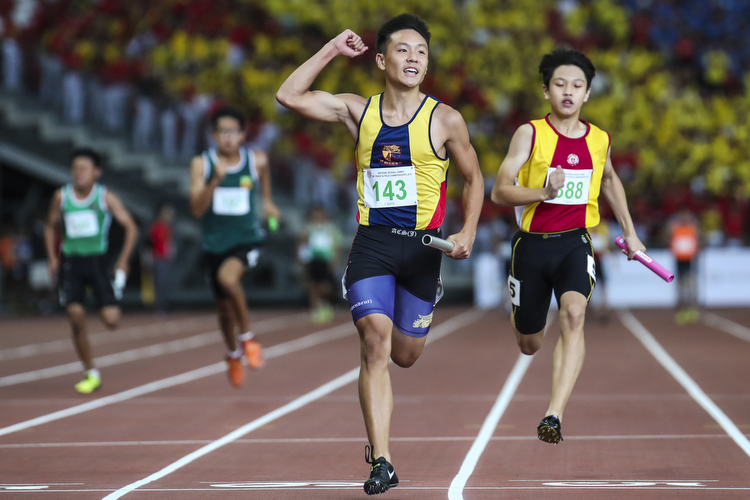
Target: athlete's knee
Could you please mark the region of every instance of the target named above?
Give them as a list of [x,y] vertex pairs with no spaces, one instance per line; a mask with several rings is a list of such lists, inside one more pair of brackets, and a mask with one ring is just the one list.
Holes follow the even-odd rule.
[[104,323],[107,328],[112,329],[116,328],[119,322],[120,316],[120,311],[119,307],[114,306],[112,307],[107,307],[102,309],[101,313],[101,317]]
[[409,350],[401,349],[403,350],[396,351],[392,350],[391,354],[391,358],[396,365],[403,368],[408,368],[412,366],[417,360],[421,354],[421,350],[417,352],[413,349]]
[[564,304],[560,311],[560,323],[564,330],[574,331],[582,329],[585,321],[586,302],[577,301]]
[[373,315],[363,317],[355,323],[360,333],[362,361],[366,365],[370,365],[387,363],[391,353],[391,333],[392,325],[388,322],[379,320]]
[[532,335],[528,335],[518,334],[517,339],[517,343],[521,352],[526,355],[533,355],[541,348],[542,344],[542,339],[540,335],[536,334]]

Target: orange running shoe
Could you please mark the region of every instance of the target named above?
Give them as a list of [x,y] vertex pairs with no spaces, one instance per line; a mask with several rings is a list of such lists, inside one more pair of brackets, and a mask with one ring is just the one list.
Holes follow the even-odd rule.
[[249,340],[245,341],[244,340],[243,345],[248,364],[252,369],[258,369],[264,366],[265,362],[262,351],[262,346],[254,339]]
[[240,387],[243,383],[245,378],[245,373],[241,358],[237,358],[227,357],[228,371],[228,376],[230,381],[232,385],[236,387]]

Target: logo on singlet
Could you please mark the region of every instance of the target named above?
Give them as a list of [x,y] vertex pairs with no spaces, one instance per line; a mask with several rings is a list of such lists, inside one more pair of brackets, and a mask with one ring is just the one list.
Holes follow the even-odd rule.
[[418,314],[419,318],[413,322],[413,328],[428,328],[430,325],[432,321],[433,317],[433,313],[432,313],[427,316],[419,315]]
[[394,144],[387,144],[382,146],[383,163],[391,165],[397,165],[400,163],[398,161],[400,157],[401,153],[401,146]]
[[572,167],[576,166],[579,162],[579,157],[575,154],[569,154],[567,158],[567,163]]

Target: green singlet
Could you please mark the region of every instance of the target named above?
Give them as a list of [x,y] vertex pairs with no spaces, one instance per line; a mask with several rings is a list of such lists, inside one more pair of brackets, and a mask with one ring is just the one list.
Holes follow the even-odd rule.
[[108,244],[108,234],[111,221],[111,214],[106,204],[106,187],[96,183],[87,197],[81,200],[76,197],[72,184],[68,184],[62,187],[61,207],[64,227],[62,242],[62,251],[65,256],[87,256],[102,255],[107,252]]
[[[228,169],[225,177],[220,185],[215,188],[211,205],[202,218],[203,249],[207,252],[221,254],[239,245],[259,243],[263,238],[263,231],[259,223],[255,206],[259,180],[253,151],[240,148],[240,164]],[[207,184],[214,177],[214,166],[219,160],[214,149],[202,153],[204,161],[204,178]]]

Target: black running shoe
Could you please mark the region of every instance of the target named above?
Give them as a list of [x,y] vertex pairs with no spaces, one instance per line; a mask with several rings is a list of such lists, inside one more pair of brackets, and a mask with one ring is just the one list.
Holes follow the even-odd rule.
[[553,415],[549,415],[543,419],[537,428],[538,432],[538,438],[543,441],[548,443],[557,444],[563,440],[561,432],[561,425],[559,419]]
[[395,487],[399,484],[399,480],[392,465],[383,457],[373,460],[370,457],[371,450],[370,446],[366,446],[365,453],[365,458],[367,463],[371,464],[371,472],[368,479],[364,484],[364,491],[369,495],[373,495],[383,493]]

